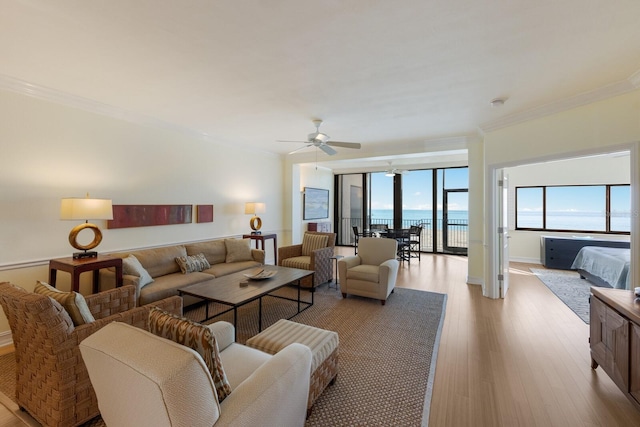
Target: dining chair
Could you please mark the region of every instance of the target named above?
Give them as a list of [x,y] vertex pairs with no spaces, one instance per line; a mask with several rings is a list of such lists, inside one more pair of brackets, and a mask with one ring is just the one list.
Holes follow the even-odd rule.
[[422,225],[412,225],[409,229],[409,238],[408,242],[410,247],[410,253],[414,253],[411,257],[417,258],[420,262],[421,250],[421,243]]
[[361,235],[358,230],[358,228],[357,226],[353,226],[354,238],[354,254],[357,254],[358,249],[359,237],[361,237]]

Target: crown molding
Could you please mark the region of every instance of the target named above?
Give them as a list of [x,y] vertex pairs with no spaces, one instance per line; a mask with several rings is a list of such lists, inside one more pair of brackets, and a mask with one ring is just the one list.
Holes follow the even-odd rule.
[[[0,89],[74,108],[84,111],[140,125],[175,132],[202,141],[213,141],[212,136],[207,133],[134,112],[86,98],[70,94],[57,90],[27,82],[19,79],[0,74]],[[215,142],[222,145],[254,151],[259,151],[266,155],[278,156],[277,154],[264,150],[260,150],[232,141],[216,137]]]
[[584,93],[557,101],[519,113],[512,114],[496,120],[483,124],[478,127],[478,131],[480,135],[484,135],[489,132],[520,123],[569,110],[581,106],[627,93],[640,88],[640,70],[628,78],[624,80]]
[[161,120],[89,99],[31,83],[15,78],[0,74],[0,89],[75,108],[85,111],[141,125],[159,128],[178,132],[202,139],[206,139],[210,136],[206,133],[177,125]]

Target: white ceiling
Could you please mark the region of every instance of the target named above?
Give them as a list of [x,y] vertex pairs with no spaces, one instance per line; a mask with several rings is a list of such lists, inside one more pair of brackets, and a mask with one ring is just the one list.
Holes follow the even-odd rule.
[[[69,0],[0,0],[0,80],[27,83],[126,112],[133,117],[145,117],[208,135],[214,141],[284,154],[300,147],[295,143],[282,143],[275,140],[303,140],[313,130],[312,118],[324,119],[321,129],[335,140],[362,142],[363,151],[343,149],[333,159],[352,159],[363,153],[377,153],[384,163],[398,153],[421,150],[424,141],[457,141],[456,137],[472,135],[526,115],[592,93],[640,88],[640,2],[636,0],[407,0],[400,2],[385,0],[164,1],[150,0],[73,1]],[[488,102],[495,97],[507,97],[505,106],[493,109]],[[319,160],[329,159],[320,151]]]

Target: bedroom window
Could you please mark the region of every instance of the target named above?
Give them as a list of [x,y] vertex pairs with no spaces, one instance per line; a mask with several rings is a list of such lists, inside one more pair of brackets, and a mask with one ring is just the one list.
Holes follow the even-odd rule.
[[572,186],[546,186],[516,187],[516,229],[523,230],[532,230],[629,234],[630,230],[630,185],[574,185]]

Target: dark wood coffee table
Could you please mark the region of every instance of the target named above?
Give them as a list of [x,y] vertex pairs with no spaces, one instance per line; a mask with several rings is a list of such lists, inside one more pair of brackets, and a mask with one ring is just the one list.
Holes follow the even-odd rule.
[[[178,289],[179,295],[190,295],[206,301],[205,321],[233,310],[233,324],[237,326],[237,308],[255,300],[259,300],[259,333],[262,329],[262,297],[267,296],[293,301],[297,303],[297,313],[290,318],[300,313],[314,304],[314,289],[310,287],[311,295],[311,301],[301,300],[301,288],[300,283],[301,279],[313,275],[314,271],[270,265],[263,265],[265,271],[276,270],[277,274],[270,278],[262,280],[248,280],[247,286],[240,286],[241,282],[247,280],[244,274],[252,272],[255,268],[216,278]],[[273,291],[294,283],[297,287],[297,299],[290,298],[278,295],[270,295]],[[209,302],[216,302],[231,307],[211,317],[209,317]]]

